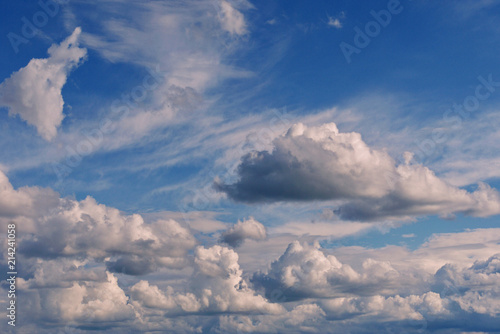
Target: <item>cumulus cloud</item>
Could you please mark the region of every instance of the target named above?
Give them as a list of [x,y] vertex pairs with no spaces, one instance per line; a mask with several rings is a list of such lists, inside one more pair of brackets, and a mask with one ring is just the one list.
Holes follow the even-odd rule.
[[267,235],[266,234],[266,229],[264,225],[257,221],[251,216],[248,220],[240,221],[221,234],[221,241],[233,247],[237,247],[241,245],[245,239],[260,240],[265,240]]
[[15,190],[5,175],[0,172],[0,221],[4,226],[11,222],[18,223],[21,234],[18,241],[21,253],[29,258],[53,259],[58,258],[91,258],[105,261],[110,271],[135,275],[148,273],[162,267],[181,268],[189,264],[185,254],[196,245],[196,241],[190,230],[172,219],[160,219],[147,224],[139,214],[127,215],[118,210],[98,203],[91,196],[79,201],[69,198],[60,198],[58,194],[49,189],[41,189],[37,187],[26,187]]
[[450,185],[440,179],[429,169],[419,164],[411,164],[412,155],[407,152],[405,162],[398,165],[385,151],[370,148],[362,139],[358,132],[341,133],[333,122],[316,127],[308,127],[300,123],[292,126],[285,135],[275,139],[273,152],[263,151],[254,151],[242,157],[238,170],[239,180],[232,184],[225,184],[216,180],[215,187],[237,201],[252,203],[257,202],[331,200],[341,200],[346,201],[335,212],[342,218],[351,220],[396,219],[409,219],[413,216],[435,214],[446,216],[458,213],[482,217],[500,213],[500,196],[497,191],[482,182],[476,191],[470,192]]
[[166,310],[169,314],[190,313],[222,312],[235,313],[241,312],[260,313],[280,313],[284,310],[281,305],[269,303],[266,299],[254,292],[246,283],[242,277],[242,272],[238,263],[238,253],[228,248],[216,245],[209,248],[200,247],[196,248],[194,263],[195,263],[194,272],[191,278],[190,289],[193,292],[183,293],[176,292],[170,287],[163,291],[145,281],[141,281],[134,285],[130,290],[132,298],[135,302],[146,307]]
[[78,26],[74,32],[59,45],[54,44],[48,50],[49,57],[44,59],[32,59],[27,66],[14,73],[0,85],[0,105],[9,108],[9,115],[18,115],[29,124],[36,127],[39,135],[49,141],[57,135],[57,129],[60,125],[64,117],[63,110],[64,103],[61,91],[66,82],[69,73],[75,68],[79,66],[86,55],[86,49],[78,47],[78,40],[82,30]]
[[[252,280],[256,286],[264,288],[267,297],[282,302],[305,300],[303,306],[313,301],[323,313],[317,320],[316,331],[320,328],[343,332],[347,330],[360,333],[368,325],[372,332],[385,332],[388,326],[417,332],[432,328],[459,328],[463,330],[477,330],[490,331],[495,328],[495,322],[500,314],[499,302],[500,254],[494,254],[484,260],[483,254],[500,250],[496,241],[494,247],[464,257],[463,253],[456,257],[465,262],[455,261],[453,253],[458,250],[473,251],[470,246],[481,237],[487,239],[488,231],[478,230],[433,237],[431,241],[415,251],[398,257],[394,249],[378,250],[386,257],[385,261],[372,259],[376,251],[365,249],[358,253],[348,246],[345,251],[356,255],[347,263],[343,263],[318,245],[292,243],[281,257],[272,263],[267,273],[255,273]],[[278,332],[287,332],[276,316],[266,316],[258,320],[254,318],[237,321],[235,317],[223,320],[226,325],[239,326],[250,332],[251,325],[257,332],[260,325],[255,324],[275,323],[273,328]],[[442,253],[434,256],[426,251],[439,247]],[[497,235],[490,240],[499,240]],[[434,266],[425,263],[430,261]]]
[[[240,266],[240,257],[234,249],[217,245],[196,247],[197,242],[188,229],[165,214],[151,215],[146,223],[140,215],[128,215],[99,203],[90,197],[80,201],[60,197],[53,190],[34,187],[14,189],[5,175],[1,173],[0,222],[3,227],[10,222],[17,222],[19,268],[18,289],[19,297],[26,301],[22,309],[31,317],[20,326],[27,332],[34,331],[51,333],[66,326],[123,332],[125,327],[131,331],[214,332],[360,332],[369,327],[371,332],[385,332],[388,327],[416,332],[432,328],[450,328],[464,330],[494,331],[500,313],[500,247],[500,229],[479,229],[433,236],[419,248],[413,251],[397,246],[369,249],[358,247],[323,248],[318,244],[294,242],[264,271],[244,273]],[[261,224],[251,218],[230,227],[231,235],[263,237]],[[6,294],[6,283],[1,283],[0,292]],[[249,240],[240,250],[252,243],[258,247],[257,241]],[[0,306],[5,307],[5,300],[0,298]],[[1,239],[0,244],[5,247],[6,239]]]
[[466,288],[480,287],[484,289],[497,285],[500,277],[500,229],[492,228],[467,231],[456,233],[436,234],[413,252],[403,247],[389,246],[377,249],[367,249],[359,247],[342,247],[329,250],[321,247],[318,243],[309,244],[297,241],[291,242],[285,252],[275,260],[265,272],[256,272],[251,281],[258,287],[262,287],[268,297],[277,289],[281,292],[281,297],[288,301],[311,298],[343,298],[378,295],[387,296],[412,293],[418,295],[431,291],[446,295],[446,291],[464,292]]
[[188,250],[193,248],[197,242],[187,229],[174,220],[158,220],[151,224],[146,224],[140,215],[124,215],[119,210],[98,204],[93,198],[88,197],[80,202],[68,199],[62,199],[59,207],[55,209],[54,213],[45,217],[37,223],[36,231],[30,235],[25,235],[21,241],[23,251],[27,256],[36,257],[52,258],[61,256],[88,257],[106,260],[108,270],[130,274],[144,274],[154,271],[158,267],[168,267],[181,268],[187,264],[185,256]]
[[[328,299],[318,302],[329,317],[339,320],[361,317],[358,323],[375,323],[402,321],[405,326],[411,325],[415,328],[421,330],[439,327],[449,327],[452,322],[453,327],[468,331],[475,330],[494,331],[496,320],[500,314],[499,302],[499,272],[498,263],[499,255],[494,255],[486,260],[479,260],[466,269],[453,264],[447,264],[442,267],[430,278],[429,282],[434,282],[430,290],[419,294],[385,296],[381,295],[366,297],[353,297]],[[477,319],[483,319],[479,324]]]
[[57,193],[50,189],[45,189],[37,187],[22,187],[16,190],[12,185],[6,175],[0,170],[0,221],[22,215],[32,217],[42,214],[48,211],[48,208],[53,207],[59,203],[59,197]]
[[27,302],[24,306],[24,311],[32,317],[44,324],[52,322],[69,323],[85,323],[89,325],[118,323],[133,319],[135,314],[133,308],[128,302],[128,298],[118,284],[117,278],[113,274],[107,273],[104,280],[98,281],[88,280],[73,281],[69,287],[59,288],[34,288],[22,289],[21,292]]
[[500,316],[500,253],[492,256],[488,259],[483,261],[476,261],[470,268],[461,268],[453,264],[446,264],[437,271],[434,280],[433,290],[438,291],[444,296],[458,304],[463,311],[471,313],[485,314],[493,317]]
[[268,273],[255,273],[252,280],[257,286],[263,287],[267,297],[271,297],[273,291],[277,290],[282,291],[282,296],[288,301],[314,297],[319,298],[337,297],[355,295],[388,294],[396,292],[404,287],[411,291],[410,285],[418,282],[414,278],[399,272],[387,261],[379,261],[369,258],[362,263],[362,272],[357,272],[349,264],[341,263],[334,255],[326,255],[321,250],[319,244],[310,245],[296,241],[289,245],[284,254],[277,260],[272,263]]
[[[95,264],[87,260],[65,259],[53,259],[55,260],[37,261],[29,261],[34,270],[31,277],[27,279],[19,278],[19,288],[24,290],[28,289],[51,288],[71,288],[74,282],[106,282],[108,277],[103,267],[95,267]],[[87,265],[92,264],[92,266]]]

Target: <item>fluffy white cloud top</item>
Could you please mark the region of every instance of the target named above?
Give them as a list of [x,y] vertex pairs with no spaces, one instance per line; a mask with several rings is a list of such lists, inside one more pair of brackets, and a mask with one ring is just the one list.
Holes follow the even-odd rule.
[[422,280],[418,281],[416,273],[408,275],[393,268],[389,261],[380,261],[369,258],[365,259],[362,264],[361,272],[356,271],[349,264],[341,263],[334,255],[328,255],[321,251],[318,243],[313,245],[303,244],[296,241],[289,245],[284,254],[277,260],[272,263],[268,273],[255,273],[252,280],[257,286],[261,286],[265,289],[267,298],[272,298],[272,293],[278,289],[282,292],[281,297],[288,301],[311,298],[329,298],[356,295],[360,296],[376,294],[382,294],[387,295],[394,294],[403,289],[408,292],[421,288]]
[[143,274],[154,271],[159,267],[181,268],[187,265],[186,253],[198,243],[188,228],[171,219],[160,219],[148,224],[139,214],[127,215],[114,208],[99,204],[90,196],[80,202],[70,198],[61,198],[53,190],[34,187],[26,187],[15,190],[5,175],[0,171],[0,221],[4,227],[11,222],[18,224],[20,252],[28,258],[41,258],[45,259],[62,258],[98,259],[105,262],[109,271],[136,275]]
[[371,148],[363,141],[360,134],[355,132],[341,133],[333,122],[316,127],[308,127],[300,123],[292,126],[286,134],[275,139],[273,152],[263,151],[254,151],[242,157],[238,170],[239,180],[232,184],[224,184],[216,179],[216,187],[234,200],[253,203],[258,202],[328,200],[344,200],[335,213],[346,219],[366,220],[381,219],[408,219],[414,216],[436,214],[446,216],[458,213],[482,217],[500,213],[500,196],[497,191],[482,182],[476,191],[471,192],[449,185],[438,177],[428,167],[411,163],[411,154],[407,152],[405,162],[399,164],[384,151]]
[[55,137],[64,117],[63,110],[64,103],[61,91],[67,80],[69,73],[81,64],[87,53],[86,48],[80,48],[78,42],[81,31],[79,27],[74,30],[72,34],[58,45],[54,44],[48,49],[49,58],[33,59],[26,66],[15,72],[0,85],[0,105],[9,108],[9,115],[18,115],[29,124],[35,126],[40,136],[49,141]]
[[130,289],[133,300],[146,307],[163,309],[170,313],[176,314],[189,313],[206,313],[219,312],[236,313],[240,312],[251,313],[281,313],[285,310],[281,305],[269,303],[265,298],[257,294],[250,288],[242,277],[242,272],[238,263],[238,255],[235,251],[228,248],[217,245],[209,248],[199,247],[195,250],[194,271],[190,281],[190,292],[184,294],[176,292],[169,287],[163,292],[157,286],[151,285],[146,281],[140,281]]

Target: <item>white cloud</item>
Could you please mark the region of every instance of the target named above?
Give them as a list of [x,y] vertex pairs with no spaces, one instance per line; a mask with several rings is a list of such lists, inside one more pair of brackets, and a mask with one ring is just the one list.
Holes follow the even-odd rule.
[[[32,187],[14,189],[5,175],[0,173],[3,203],[0,207],[0,220],[3,227],[10,222],[17,222],[19,264],[24,267],[18,281],[19,296],[27,303],[22,308],[32,317],[22,325],[27,332],[34,322],[42,327],[38,332],[53,332],[55,328],[86,326],[119,331],[126,327],[137,332],[160,330],[176,332],[298,332],[359,331],[364,328],[383,333],[388,323],[393,328],[412,328],[418,330],[435,327],[490,331],[494,330],[500,311],[500,280],[500,229],[482,229],[435,235],[419,248],[413,251],[397,246],[369,249],[354,246],[325,249],[316,244],[292,242],[283,254],[265,270],[262,263],[249,282],[249,272],[243,272],[238,254],[235,250],[217,245],[195,247],[197,242],[188,229],[172,219],[173,213],[150,214],[145,221],[140,215],[127,215],[117,210],[97,203],[90,197],[84,200],[62,199],[51,190]],[[267,239],[260,241],[249,239],[239,249],[248,255],[266,258],[265,253],[276,254],[286,237],[266,233]],[[250,218],[228,229],[261,238],[262,225]],[[215,242],[220,235],[214,233],[212,237],[199,235],[205,243]],[[0,298],[0,306],[4,308],[6,300]],[[484,320],[479,324],[472,320],[478,317]],[[39,202],[39,197],[47,197],[47,202]],[[2,285],[0,293],[7,293]],[[6,246],[3,238],[0,245]]]
[[361,272],[355,271],[349,264],[341,263],[335,256],[324,254],[317,243],[312,246],[295,241],[291,243],[283,255],[271,264],[269,271],[265,274],[259,273],[254,275],[253,282],[266,290],[266,296],[270,297],[272,290],[280,289],[287,301],[313,297],[322,298],[356,295],[387,294],[395,293],[404,286],[409,293],[409,286],[417,281],[414,278],[399,272],[387,261],[380,261],[368,258],[363,261]]
[[[246,25],[243,14],[234,8],[234,4],[227,1],[204,1],[173,2],[159,2],[149,1],[127,4],[129,11],[118,12],[110,7],[101,6],[88,20],[92,21],[106,18],[100,33],[86,33],[81,36],[85,43],[110,61],[132,63],[151,68],[160,64],[166,83],[155,92],[155,97],[160,98],[165,90],[174,85],[183,89],[189,87],[201,93],[222,78],[245,75],[245,72],[224,64],[225,56],[229,55],[238,45],[234,37],[246,33]],[[244,1],[240,1],[239,6],[246,8],[252,6]],[[99,1],[100,4],[114,2],[113,0]],[[224,30],[231,34],[223,34]]]
[[133,319],[135,315],[132,307],[128,302],[128,298],[118,284],[117,279],[113,274],[108,273],[103,281],[89,281],[83,282],[74,281],[70,287],[60,288],[45,288],[21,290],[25,295],[29,301],[25,306],[25,311],[37,320],[41,322],[46,322],[48,321],[66,323],[84,323],[88,324],[105,323],[115,323]]
[[222,0],[220,3],[221,8],[221,12],[219,18],[223,28],[231,34],[242,35],[247,33],[247,29],[245,20],[243,14],[234,8],[229,2]]
[[[144,98],[135,99],[131,96],[144,90],[143,80],[138,80],[137,86],[103,103],[102,114],[104,119],[109,118],[112,122],[109,132],[105,134],[106,140],[92,146],[92,151],[100,150],[114,150],[123,146],[143,144],[159,137],[159,129],[169,128],[173,131],[179,131],[178,125],[184,126],[192,120],[196,128],[207,120],[199,114],[204,112],[211,101],[205,100],[203,94],[207,89],[215,87],[225,79],[249,77],[252,73],[231,65],[228,60],[240,44],[237,32],[242,32],[244,20],[242,14],[234,8],[250,8],[250,4],[244,1],[239,1],[235,3],[206,0],[181,2],[171,1],[146,1],[122,4],[118,5],[114,0],[87,2],[88,12],[84,10],[77,15],[90,24],[102,26],[102,30],[82,33],[82,40],[88,48],[92,49],[105,59],[114,63],[118,62],[147,69],[159,69],[153,80],[149,77]],[[99,120],[87,120],[71,126],[60,141],[75,149],[80,143],[88,141],[81,133],[82,129],[100,129]],[[234,34],[226,33],[220,21],[227,22],[228,27]],[[117,11],[115,6],[126,5],[127,10]],[[174,162],[165,158],[165,152],[160,161]],[[179,144],[168,150],[175,153]],[[195,129],[191,135],[195,136],[199,129]],[[183,136],[182,141],[189,141]],[[121,99],[125,95],[129,98]]]
[[331,240],[338,239],[348,236],[356,235],[377,228],[379,224],[374,223],[356,222],[342,222],[322,221],[316,222],[298,221],[283,224],[269,229],[273,233],[288,233],[298,237],[306,235],[321,237],[327,237]]
[[327,25],[330,26],[334,27],[338,29],[341,29],[343,26],[339,19],[338,18],[328,17],[328,21]]
[[44,189],[37,187],[23,187],[16,190],[9,181],[8,177],[0,170],[0,218],[11,218],[21,215],[31,217],[33,217],[48,211],[47,207],[50,207],[58,204],[59,200],[58,194],[50,189]]
[[201,232],[205,233],[209,233],[225,229],[227,225],[216,219],[215,219],[220,213],[209,211],[194,211],[186,212],[164,211],[153,213],[146,213],[141,215],[148,221],[152,221],[160,219],[170,219],[186,223],[192,230]]
[[238,223],[234,225],[230,228],[222,233],[221,238],[222,241],[234,247],[241,245],[245,239],[260,240],[265,240],[267,236],[266,229],[264,225],[257,221],[253,217],[249,217],[251,218],[242,221],[238,221]]
[[209,248],[199,247],[195,250],[194,272],[191,278],[190,290],[194,292],[179,293],[170,288],[163,292],[156,286],[152,286],[144,281],[139,282],[130,289],[133,300],[138,303],[147,307],[165,309],[171,314],[217,312],[237,313],[237,312],[282,313],[284,309],[278,304],[272,304],[249,288],[242,277],[242,272],[238,263],[238,253],[228,248],[216,245]]
[[397,165],[387,152],[370,148],[362,139],[360,134],[355,132],[341,133],[333,122],[316,127],[308,127],[300,123],[292,126],[285,135],[275,138],[273,151],[254,151],[242,157],[238,170],[239,180],[232,184],[225,184],[216,180],[216,187],[233,199],[245,202],[303,201],[322,200],[347,200],[338,208],[337,213],[343,218],[354,220],[395,219],[410,219],[415,216],[435,214],[447,216],[457,213],[483,217],[500,213],[500,194],[484,183],[480,183],[476,191],[471,192],[451,186],[439,178],[429,169],[419,164],[411,164],[412,154],[406,153],[405,162]]
[[127,215],[114,208],[99,204],[91,197],[78,201],[68,198],[60,198],[53,190],[34,187],[27,187],[15,190],[4,174],[0,172],[0,192],[4,195],[0,201],[0,221],[4,226],[11,222],[18,223],[21,234],[18,241],[23,254],[28,257],[39,258],[91,258],[105,260],[109,270],[135,275],[148,273],[162,267],[180,268],[187,265],[186,253],[196,245],[196,240],[188,229],[172,219],[165,220],[159,219],[147,225],[139,214]]
[[57,129],[60,125],[64,117],[63,110],[64,103],[61,91],[66,82],[68,74],[75,68],[79,66],[86,55],[86,49],[79,48],[78,44],[81,28],[76,28],[72,34],[59,45],[54,44],[48,50],[49,57],[44,59],[32,59],[27,66],[14,73],[0,85],[0,104],[9,108],[9,115],[18,115],[29,124],[33,125],[37,128],[38,134],[47,140],[53,139],[57,133]]

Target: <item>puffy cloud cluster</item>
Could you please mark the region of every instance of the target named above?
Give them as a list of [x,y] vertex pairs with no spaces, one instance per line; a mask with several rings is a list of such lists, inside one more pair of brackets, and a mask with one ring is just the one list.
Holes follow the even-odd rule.
[[472,313],[485,314],[494,317],[500,316],[500,253],[492,256],[488,259],[483,261],[476,261],[471,267],[463,269],[453,264],[448,264],[439,269],[435,276],[435,283],[433,289],[437,291],[441,291],[442,294],[458,304],[463,311]]
[[28,123],[36,127],[39,135],[49,141],[57,135],[57,128],[61,123],[64,117],[63,110],[64,103],[61,91],[66,82],[68,74],[75,68],[79,66],[86,55],[86,49],[78,47],[78,40],[82,30],[78,26],[74,32],[59,45],[54,44],[48,50],[49,57],[44,59],[32,59],[27,66],[14,73],[0,85],[0,105],[8,107],[10,115],[18,115]]
[[[323,248],[316,244],[292,242],[281,256],[271,263],[266,272],[242,272],[239,254],[233,249],[219,245],[197,246],[207,235],[198,242],[188,228],[165,215],[152,215],[146,223],[140,215],[129,215],[98,203],[90,197],[80,201],[61,197],[51,190],[35,187],[14,188],[5,175],[0,173],[0,221],[3,226],[11,222],[17,223],[19,268],[18,289],[19,299],[25,301],[22,311],[31,316],[21,326],[24,330],[51,333],[62,328],[78,332],[75,328],[93,328],[112,333],[127,332],[169,331],[183,333],[272,332],[276,333],[333,332],[364,332],[367,327],[372,332],[384,332],[389,328],[414,332],[436,328],[484,331],[494,331],[500,315],[500,229],[482,229],[434,236],[414,252],[398,246],[370,249],[358,247]],[[280,238],[266,233],[262,225],[251,218],[236,224],[224,233],[239,241],[249,238]],[[238,251],[246,252],[247,241]],[[213,233],[213,243],[221,235]],[[5,300],[0,300],[0,306],[5,307]],[[5,292],[4,282],[0,289]]]
[[107,273],[104,280],[85,279],[81,278],[72,282],[71,286],[63,288],[47,288],[35,287],[29,283],[31,289],[21,289],[22,299],[28,301],[23,310],[42,323],[52,322],[71,323],[84,323],[88,325],[118,323],[134,319],[135,316],[133,307],[128,302],[129,298],[125,294],[122,288],[118,285],[117,277],[110,273]]
[[47,258],[62,257],[88,257],[105,260],[109,270],[134,275],[144,274],[153,271],[158,267],[181,267],[186,265],[186,252],[195,246],[196,242],[190,231],[173,220],[159,220],[147,225],[140,215],[124,215],[119,210],[99,204],[90,196],[80,202],[68,199],[61,199],[58,207],[49,215],[44,217],[37,221],[36,230],[31,234],[23,236],[21,240],[22,250],[26,256]]
[[265,288],[267,298],[272,298],[272,294],[277,290],[281,292],[280,297],[287,301],[311,298],[329,298],[356,295],[393,294],[404,288],[408,292],[419,287],[418,282],[415,276],[399,272],[387,261],[379,261],[369,258],[362,262],[362,272],[358,272],[349,265],[341,263],[335,256],[325,254],[317,243],[313,245],[303,244],[296,241],[289,245],[285,252],[280,258],[273,262],[267,273],[256,273],[253,277],[253,281],[257,286]]
[[263,225],[252,217],[244,221],[240,221],[239,222],[221,234],[221,241],[233,247],[236,247],[242,244],[245,239],[260,240],[265,240],[267,235],[265,226]]
[[9,219],[20,216],[27,217],[35,217],[48,212],[48,208],[56,206],[59,202],[59,198],[58,194],[50,189],[42,189],[38,187],[23,187],[16,190],[14,188],[5,174],[0,169],[0,221],[5,222]]
[[130,290],[133,300],[146,307],[166,310],[169,314],[190,313],[204,313],[221,312],[236,313],[240,312],[259,313],[280,313],[284,310],[281,305],[269,303],[265,298],[255,293],[242,278],[242,272],[238,263],[238,253],[228,248],[216,245],[210,248],[198,247],[195,252],[194,267],[194,272],[191,278],[191,292],[184,294],[176,292],[170,287],[163,292],[156,285],[151,285],[146,281],[141,281],[134,285]]
[[398,165],[386,152],[370,148],[362,139],[359,133],[341,133],[333,122],[316,127],[308,127],[300,123],[292,126],[285,135],[275,139],[273,152],[261,151],[254,151],[242,157],[238,170],[239,180],[232,184],[215,183],[215,187],[235,200],[246,202],[301,201],[324,200],[341,200],[345,201],[336,212],[341,218],[364,220],[395,218],[399,219],[422,215],[436,214],[445,216],[457,213],[483,217],[500,213],[500,196],[497,191],[485,184],[479,184],[477,191],[471,192],[451,186],[437,177],[432,171],[421,165],[411,163],[411,154],[407,153],[405,162]]
[[146,274],[162,267],[179,268],[186,266],[189,262],[186,253],[196,245],[196,241],[190,230],[172,219],[160,219],[148,224],[139,214],[127,215],[114,208],[99,204],[91,197],[78,201],[68,198],[61,198],[53,190],[34,187],[26,187],[15,190],[5,175],[0,171],[0,221],[4,226],[11,222],[18,223],[18,229],[21,233],[18,240],[20,252],[28,258],[52,259],[56,258],[95,259],[105,262],[109,271],[135,275]]
[[[301,300],[305,301],[298,305],[317,309],[314,317],[303,314],[303,324],[314,322],[313,328],[305,328],[302,332],[312,331],[365,333],[367,328],[372,332],[386,332],[388,328],[414,333],[435,329],[461,329],[467,331],[494,331],[499,315],[500,255],[494,255],[485,260],[477,260],[466,266],[462,263],[449,262],[434,270],[425,261],[438,262],[425,252],[425,248],[430,249],[432,243],[439,245],[443,252],[449,252],[449,260],[455,250],[467,250],[479,233],[487,240],[488,231],[480,230],[443,236],[442,241],[439,235],[421,248],[400,258],[396,255],[392,257],[380,249],[391,261],[375,261],[369,256],[376,256],[375,251],[365,250],[357,255],[357,260],[349,264],[342,263],[317,245],[292,243],[281,257],[272,263],[267,273],[255,273],[253,280],[256,285],[264,288],[267,296],[294,306]],[[240,317],[230,316],[221,320],[222,326],[243,332],[263,332],[272,331],[280,333],[290,332],[287,323],[295,309],[291,309],[286,314],[255,317]],[[351,265],[356,266],[356,262],[363,263],[356,272]],[[497,243],[494,251],[500,250]],[[455,244],[449,242],[453,237]],[[405,261],[411,262],[406,266]]]

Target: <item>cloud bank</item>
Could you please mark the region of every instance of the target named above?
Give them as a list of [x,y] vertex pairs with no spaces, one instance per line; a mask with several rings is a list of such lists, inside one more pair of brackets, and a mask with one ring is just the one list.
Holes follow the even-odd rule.
[[[92,328],[111,333],[159,331],[214,333],[231,332],[344,332],[348,330],[363,333],[367,327],[372,332],[384,332],[387,326],[416,333],[429,329],[493,331],[500,312],[500,229],[491,228],[435,235],[414,251],[398,246],[370,249],[355,247],[323,248],[317,243],[292,241],[283,253],[266,268],[246,273],[240,267],[240,256],[235,250],[218,244],[221,234],[193,234],[187,225],[159,214],[146,221],[138,214],[129,215],[96,202],[91,196],[81,201],[61,197],[51,189],[35,187],[14,188],[4,173],[0,173],[0,225],[17,224],[19,268],[18,293],[23,302],[23,311],[31,316],[22,323],[23,330],[51,333],[58,329],[77,332],[82,328]],[[279,240],[279,236],[268,234],[262,224],[251,218],[240,222],[222,233],[228,241],[236,245],[246,239],[260,240],[264,238]],[[1,285],[2,293],[6,293],[6,285]],[[209,240],[212,245],[198,245]],[[4,248],[7,240],[0,240]]]

